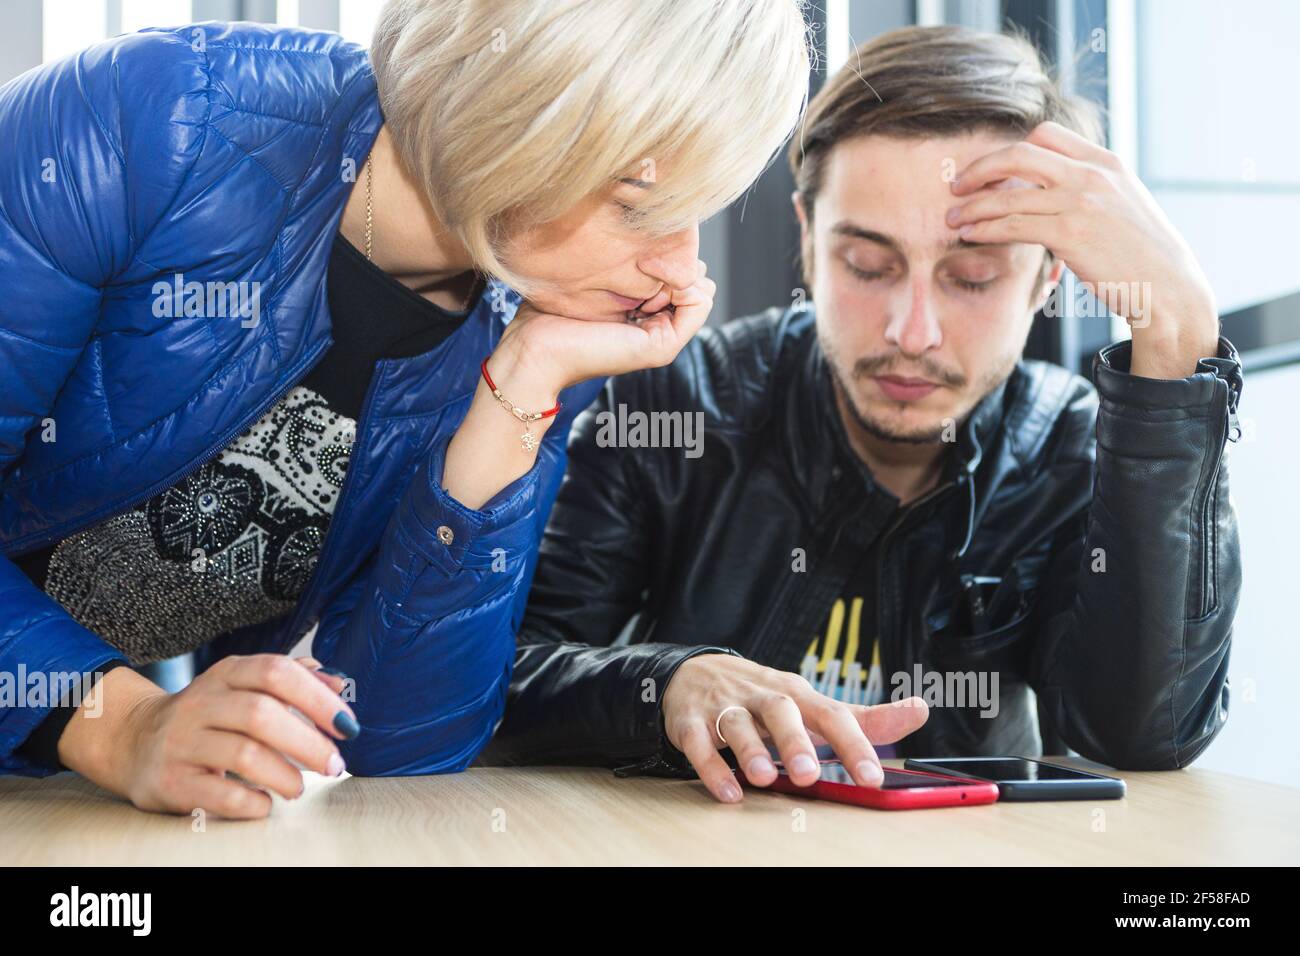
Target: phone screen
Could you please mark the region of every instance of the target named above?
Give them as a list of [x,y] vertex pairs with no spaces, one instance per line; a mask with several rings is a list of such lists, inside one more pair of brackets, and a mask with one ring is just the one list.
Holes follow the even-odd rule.
[[958,774],[999,782],[1029,782],[1033,781],[1097,779],[1097,775],[1071,769],[1044,764],[1021,758],[991,758],[989,759],[952,761],[938,760],[925,760],[926,765],[944,768]]
[[[889,790],[961,786],[965,785],[965,781],[932,775],[920,777],[912,773],[905,773],[889,768],[883,768],[884,778],[880,789]],[[821,781],[852,786],[857,785],[840,761],[826,761],[821,763]],[[778,767],[784,774],[784,770],[778,762]]]

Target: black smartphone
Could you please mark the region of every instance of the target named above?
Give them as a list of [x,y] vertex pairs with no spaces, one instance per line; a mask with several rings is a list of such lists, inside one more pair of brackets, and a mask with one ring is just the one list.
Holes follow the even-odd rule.
[[907,769],[990,781],[998,784],[1000,801],[1026,801],[1119,799],[1124,797],[1126,790],[1124,780],[1023,757],[994,757],[920,758],[906,760],[903,766]]

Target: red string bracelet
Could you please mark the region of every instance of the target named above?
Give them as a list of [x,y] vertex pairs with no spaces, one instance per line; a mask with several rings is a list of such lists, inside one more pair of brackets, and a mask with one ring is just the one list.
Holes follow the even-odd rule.
[[562,409],[562,403],[557,402],[553,408],[540,412],[527,412],[504,397],[491,378],[487,367],[488,357],[481,362],[482,377],[497,401],[514,417],[525,424],[525,432],[520,436],[522,451],[531,453],[537,446],[537,438],[532,434],[531,423],[557,414]]

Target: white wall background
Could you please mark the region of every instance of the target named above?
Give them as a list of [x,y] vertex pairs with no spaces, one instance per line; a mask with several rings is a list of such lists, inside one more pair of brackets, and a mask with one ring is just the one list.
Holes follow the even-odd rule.
[[[1223,313],[1300,291],[1300,238],[1300,126],[1295,99],[1300,86],[1300,2],[1269,0],[1223,3],[1216,0],[1137,0],[1135,53],[1137,149],[1141,177],[1192,245],[1211,280]],[[1228,725],[1197,764],[1300,787],[1300,687],[1300,460],[1300,363],[1252,374],[1248,361],[1242,403],[1244,441],[1230,447],[1229,476],[1242,536],[1244,583],[1230,664],[1231,701]]]
[[1300,218],[1300,126],[1296,98],[1300,88],[1300,4],[1290,0],[1248,0],[1232,4],[1214,0],[1141,0],[1137,1],[1138,152],[1142,177],[1199,253],[1225,312],[1294,292],[1300,287],[1296,258],[1300,245],[1294,225]]
[[1229,462],[1231,497],[1238,514],[1243,552],[1243,588],[1229,665],[1231,696],[1228,724],[1196,765],[1300,787],[1300,708],[1300,623],[1300,433],[1296,413],[1300,397],[1300,365],[1292,365],[1250,375],[1248,371],[1242,409],[1245,416],[1243,442],[1231,447]]

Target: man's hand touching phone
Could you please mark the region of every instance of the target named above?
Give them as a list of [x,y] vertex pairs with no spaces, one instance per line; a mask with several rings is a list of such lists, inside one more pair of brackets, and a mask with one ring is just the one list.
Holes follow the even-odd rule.
[[879,788],[884,774],[872,743],[891,744],[918,729],[928,718],[928,706],[918,697],[876,706],[847,705],[819,693],[801,676],[759,665],[742,658],[717,653],[697,655],[681,664],[665,689],[660,703],[667,739],[685,755],[711,793],[721,802],[738,803],[743,796],[731,770],[717,751],[729,746],[745,779],[757,786],[769,786],[778,775],[765,741],[776,745],[785,769],[796,786],[809,786],[819,778],[817,744],[828,743],[859,786]]

